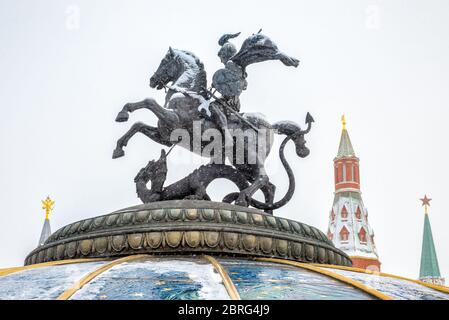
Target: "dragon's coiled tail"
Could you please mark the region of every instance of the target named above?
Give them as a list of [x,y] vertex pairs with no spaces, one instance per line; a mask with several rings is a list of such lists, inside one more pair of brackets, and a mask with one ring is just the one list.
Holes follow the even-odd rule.
[[[266,210],[272,210],[277,209],[285,205],[293,196],[295,189],[295,178],[292,170],[288,162],[285,157],[284,150],[287,143],[291,140],[294,142],[296,148],[296,152],[299,157],[305,157],[309,154],[309,150],[305,145],[304,135],[309,132],[314,121],[311,115],[308,113],[306,117],[306,122],[308,126],[306,130],[302,130],[298,124],[288,121],[279,122],[272,125],[272,128],[279,134],[288,135],[283,141],[279,149],[279,157],[287,173],[289,180],[289,186],[286,193],[282,199],[272,204],[261,202],[252,198],[250,200],[250,205],[256,208]],[[231,193],[222,200],[225,202],[232,202],[238,197],[238,193]]]
[[272,210],[277,209],[283,206],[289,201],[290,201],[294,193],[295,189],[295,178],[292,170],[287,160],[286,160],[284,152],[285,146],[292,138],[292,136],[287,136],[283,141],[279,149],[279,156],[282,163],[287,173],[289,181],[289,185],[288,189],[286,193],[282,199],[272,204],[267,204],[256,200],[252,198],[250,204],[254,207],[260,209],[268,210]]

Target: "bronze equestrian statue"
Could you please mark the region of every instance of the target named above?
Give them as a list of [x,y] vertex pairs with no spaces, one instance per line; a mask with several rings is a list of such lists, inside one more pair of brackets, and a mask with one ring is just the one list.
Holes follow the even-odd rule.
[[[225,35],[219,40],[223,48],[227,46],[232,55],[223,54],[221,58],[226,67],[214,73],[212,87],[208,89],[205,69],[203,64],[193,53],[170,48],[157,69],[150,79],[150,86],[159,90],[166,88],[165,103],[161,105],[151,98],[135,103],[127,103],[117,115],[116,121],[121,122],[127,121],[131,112],[144,108],[153,112],[159,118],[156,128],[137,121],[118,141],[112,157],[117,158],[124,155],[124,148],[133,135],[139,132],[160,144],[171,147],[180,146],[204,157],[209,157],[213,160],[206,170],[200,168],[195,173],[197,179],[209,183],[217,177],[231,179],[239,188],[239,192],[228,195],[224,200],[228,202],[234,201],[236,205],[247,206],[251,205],[269,212],[285,204],[293,196],[294,184],[294,176],[283,154],[284,145],[291,140],[295,143],[297,156],[305,158],[309,153],[304,136],[310,131],[313,119],[308,113],[306,119],[307,128],[303,130],[295,122],[285,121],[270,124],[264,116],[257,113],[240,113],[239,94],[246,89],[246,68],[249,64],[270,60],[279,60],[286,65],[297,67],[299,61],[280,52],[274,42],[258,32],[245,40],[241,49],[235,54],[228,40],[238,35]],[[281,146],[280,154],[281,160],[288,173],[290,184],[289,191],[282,201],[274,202],[275,187],[269,180],[264,165],[273,143],[273,133],[287,135]],[[208,199],[205,189],[198,193],[198,188],[190,188],[186,194],[185,181],[170,186],[170,198],[199,198]],[[140,191],[145,190],[143,183],[150,181],[151,165],[141,170],[141,176],[136,176],[136,182],[140,187]],[[203,135],[210,136],[210,132],[221,133],[224,137],[219,144],[220,148],[214,148],[211,153],[210,139],[202,139]],[[145,192],[139,192],[138,186],[138,194],[143,202],[161,201],[157,196],[143,196]],[[256,201],[253,196],[258,189],[262,191],[265,197],[265,203]],[[236,132],[245,132],[245,137],[241,140],[235,136]],[[197,145],[185,136],[198,140]],[[227,158],[231,166],[223,164]]]

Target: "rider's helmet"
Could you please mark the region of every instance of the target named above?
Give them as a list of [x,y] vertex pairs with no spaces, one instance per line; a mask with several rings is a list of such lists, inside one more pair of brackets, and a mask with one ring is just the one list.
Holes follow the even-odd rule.
[[224,64],[229,61],[230,58],[236,54],[237,50],[235,46],[231,43],[230,42],[226,42],[220,49],[218,53],[218,55],[220,58],[222,63],[224,63]]
[[218,53],[218,55],[220,58],[222,63],[226,64],[232,56],[233,56],[237,53],[237,49],[236,48],[233,44],[228,41],[231,39],[237,37],[240,33],[241,32],[234,34],[226,34],[221,37],[218,42],[221,47]]

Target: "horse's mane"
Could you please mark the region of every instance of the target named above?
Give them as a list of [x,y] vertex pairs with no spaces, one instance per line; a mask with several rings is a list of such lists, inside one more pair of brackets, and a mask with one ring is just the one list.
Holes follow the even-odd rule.
[[[189,70],[192,72],[188,75],[192,78],[193,84],[193,88],[190,88],[191,91],[193,91],[206,98],[207,96],[206,87],[207,89],[207,75],[202,62],[196,55],[191,52],[185,50],[175,49],[174,50],[176,54],[176,59],[181,59],[186,60],[184,56],[192,58],[196,64],[197,70]],[[190,72],[187,69],[185,73]]]
[[198,65],[200,69],[204,70],[204,65],[200,59],[193,53],[189,51],[179,49],[175,49],[178,53],[181,52],[187,55],[193,57],[191,58],[195,59],[196,64]]

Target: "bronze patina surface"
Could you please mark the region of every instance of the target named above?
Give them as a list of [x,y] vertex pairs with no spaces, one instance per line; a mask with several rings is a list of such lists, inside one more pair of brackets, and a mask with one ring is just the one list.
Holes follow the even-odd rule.
[[79,258],[107,258],[146,253],[153,254],[199,254],[259,257],[272,257],[303,262],[352,266],[351,260],[346,254],[334,247],[323,232],[311,226],[295,221],[270,215],[259,210],[225,203],[195,200],[174,200],[144,204],[124,209],[105,215],[79,221],[68,225],[58,230],[49,237],[44,245],[33,250],[26,258],[25,265],[51,261]]

